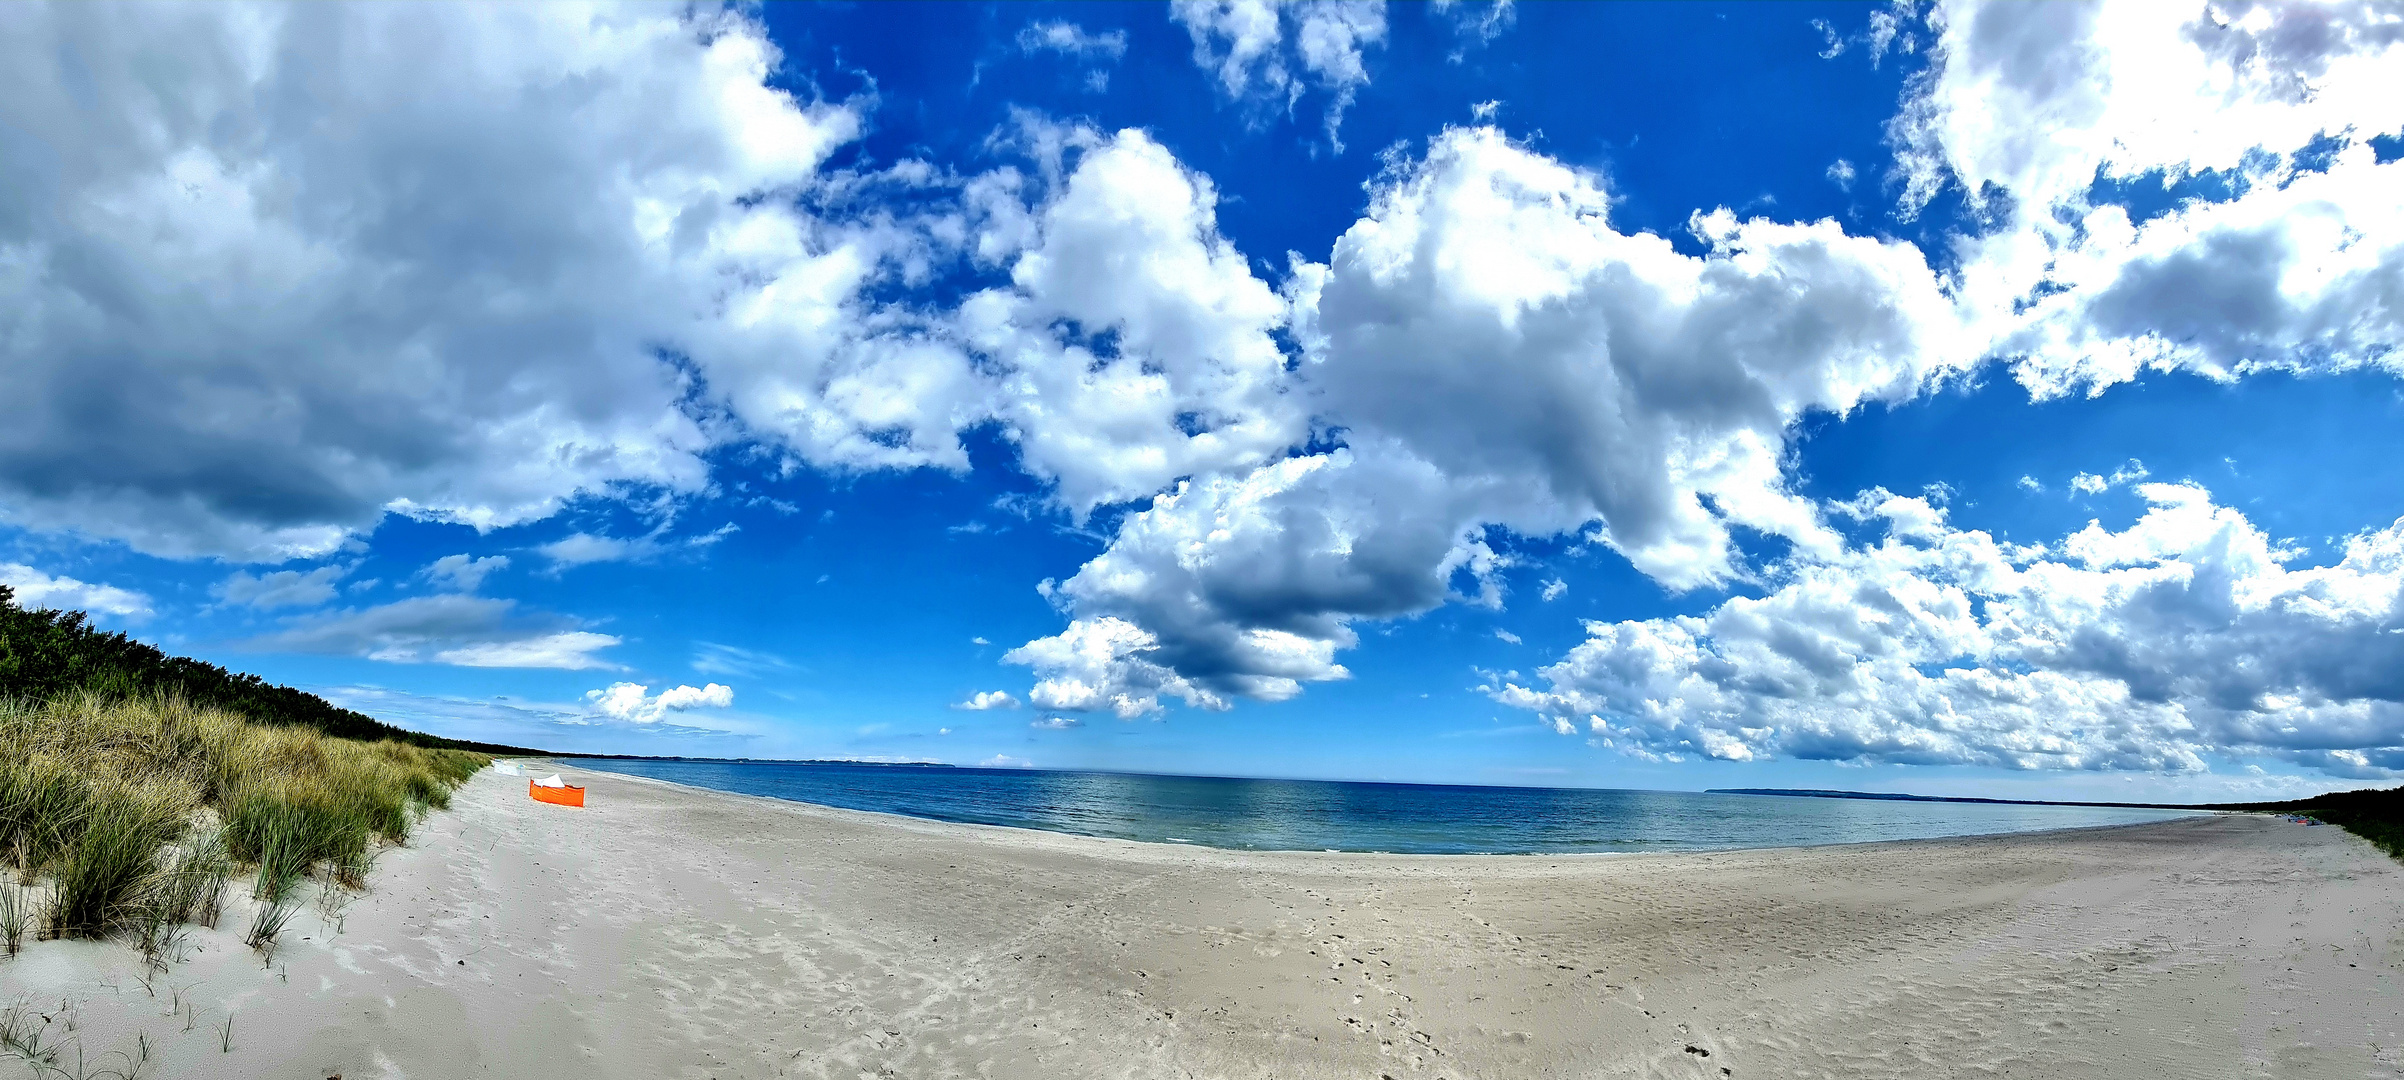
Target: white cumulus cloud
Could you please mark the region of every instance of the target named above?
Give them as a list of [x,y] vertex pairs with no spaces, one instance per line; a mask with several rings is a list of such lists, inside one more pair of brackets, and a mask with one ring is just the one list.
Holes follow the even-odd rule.
[[[1370,82],[1364,52],[1384,44],[1387,28],[1384,0],[1171,0],[1172,18],[1185,25],[1194,44],[1194,62],[1215,76],[1222,91],[1232,100],[1269,105],[1288,115],[1313,84],[1329,96],[1323,127],[1332,145],[1341,152],[1340,127],[1344,113],[1359,90]],[[1494,18],[1507,21],[1508,7],[1499,7]]]
[[1844,508],[1882,529],[1883,539],[1827,557],[1797,557],[1763,596],[1732,598],[1702,616],[1587,624],[1588,640],[1540,673],[1541,686],[1501,685],[1493,695],[1637,757],[1788,757],[2027,768],[2197,770],[2211,752],[2260,753],[2354,776],[2404,769],[2404,606],[2404,521],[2351,538],[2335,563],[2312,565],[2194,485],[2147,483],[2137,488],[2150,507],[2121,532],[2093,524],[2053,545],[2019,547],[1950,524],[1941,506],[1875,491]]
[[1055,500],[1080,517],[1100,505],[1148,497],[1181,476],[1248,468],[1276,456],[1308,433],[1308,413],[1288,392],[1285,356],[1273,336],[1287,321],[1286,303],[1217,231],[1215,188],[1139,130],[1104,136],[1086,129],[1049,129],[1035,135],[1071,145],[1077,164],[1045,204],[1022,213],[1014,199],[995,199],[979,244],[984,259],[1007,265],[1011,284],[969,296],[957,315],[957,333],[1000,374],[995,407],[1028,472],[1052,482]]
[[[2404,23],[2388,4],[2237,0],[2188,5],[1960,1],[1931,9],[1935,52],[1892,125],[1910,207],[1954,184],[1996,219],[1996,230],[1966,246],[1964,293],[1991,318],[1999,352],[2013,360],[2016,377],[2039,396],[2100,390],[2151,369],[2186,370],[2225,380],[2258,370],[2331,370],[2370,366],[2403,371],[2404,283],[2404,163],[2379,164],[2365,139],[2404,127]],[[2109,186],[2203,181],[2207,192],[2147,221],[2134,218]]]
[[1786,431],[1804,415],[1905,398],[1976,361],[1959,313],[1916,248],[1847,235],[1832,223],[1789,225],[1711,213],[1694,221],[1708,254],[1685,256],[1659,237],[1613,230],[1601,182],[1485,129],[1452,129],[1434,141],[1423,159],[1398,163],[1371,196],[1370,212],[1339,240],[1328,265],[1298,264],[1286,289],[1305,359],[1294,382],[1323,421],[1344,428],[1346,447],[1188,479],[1123,520],[1111,546],[1052,593],[1075,616],[1069,629],[1009,655],[1037,670],[1033,702],[1048,708],[1151,712],[1164,694],[1209,709],[1241,697],[1280,701],[1310,682],[1347,677],[1334,655],[1356,641],[1350,622],[1422,612],[1455,597],[1499,605],[1502,560],[1484,538],[1488,528],[1548,536],[1590,528],[1652,577],[1680,590],[1727,581],[1740,573],[1729,530],[1744,527],[1821,551],[1837,545],[1814,508],[1785,488]]
[[2185,5],[2023,4],[2002,0],[1951,0],[1930,10],[1938,37],[1930,69],[1894,126],[1918,198],[1954,181],[1975,195],[1997,187],[2037,212],[2082,198],[2098,175],[2129,180],[2153,173],[2240,169],[2259,151],[2286,155],[2322,135],[2390,132],[2404,109],[2396,94],[2404,34],[2392,7],[2379,3],[2242,0]]
[[585,698],[596,713],[615,719],[640,724],[654,724],[666,718],[668,714],[702,708],[726,708],[732,706],[734,698],[730,687],[713,682],[701,687],[679,685],[651,694],[647,685],[631,682],[617,682],[606,688],[587,691]]
[[[0,302],[10,315],[0,349],[12,392],[0,396],[0,516],[19,526],[121,539],[148,553],[272,560],[327,552],[389,511],[492,528],[548,516],[575,496],[697,492],[706,485],[704,411],[730,408],[746,431],[810,463],[839,467],[964,465],[954,431],[974,419],[975,379],[957,350],[927,344],[907,313],[858,299],[864,285],[903,271],[923,241],[846,192],[920,182],[924,169],[861,177],[821,172],[829,155],[861,131],[859,110],[771,87],[781,56],[744,12],[702,6],[263,5],[125,10],[96,5],[31,3],[0,8],[0,207]],[[808,192],[841,222],[799,208]]]
[[1109,616],[1077,619],[1062,633],[1032,641],[1004,654],[1005,662],[1031,666],[1039,677],[1027,698],[1036,708],[1088,711],[1107,708],[1122,718],[1134,718],[1159,710],[1159,696],[1166,694],[1183,699],[1189,705],[1218,709],[1229,707],[1224,698],[1198,686],[1151,656],[1159,650],[1158,636],[1127,620]]
[[24,609],[82,610],[95,615],[108,615],[130,620],[146,619],[154,613],[150,598],[142,593],[103,584],[92,583],[61,575],[49,575],[24,563],[0,563],[0,583],[13,591],[15,604]]
[[421,571],[421,576],[439,588],[452,592],[471,593],[477,591],[487,576],[510,566],[510,560],[505,556],[472,557],[464,553],[441,557]]
[[956,709],[978,711],[1016,709],[1022,704],[1017,698],[1005,691],[979,691],[965,700],[954,705]]
[[1297,302],[1328,413],[1353,431],[1388,435],[1490,507],[1489,520],[1538,535],[1600,518],[1610,543],[1648,573],[1679,589],[1726,578],[1733,570],[1726,529],[1734,523],[1811,544],[1826,543],[1807,506],[1786,491],[1780,467],[1787,426],[1809,412],[1845,413],[1866,402],[1907,400],[1934,379],[1969,368],[1979,357],[1958,312],[1915,247],[1848,235],[1833,222],[1787,224],[1717,212],[1697,215],[1691,226],[1708,253],[1683,256],[1661,237],[1612,229],[1601,181],[1483,129],[1453,129],[1373,194],[1370,213],[1343,235],[1313,293]]
[[[2142,463],[2135,459],[2131,459],[2108,476],[2085,472],[2076,473],[2067,483],[2067,487],[2075,492],[2088,495],[2100,494],[2115,487],[2131,484],[2148,478],[2151,474]],[[2042,485],[2024,476],[2022,487],[2032,491],[2042,490]]]

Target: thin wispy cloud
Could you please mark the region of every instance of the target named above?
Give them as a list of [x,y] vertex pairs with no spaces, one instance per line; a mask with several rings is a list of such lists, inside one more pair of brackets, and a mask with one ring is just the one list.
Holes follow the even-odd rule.
[[573,618],[521,610],[512,600],[450,594],[406,599],[382,606],[337,611],[293,620],[284,629],[243,642],[250,649],[354,656],[397,664],[434,663],[468,667],[610,670],[620,666],[597,654],[622,643],[621,637],[578,628]]
[[308,570],[286,570],[255,574],[245,571],[237,571],[211,587],[211,595],[224,603],[266,610],[290,607],[315,607],[328,602],[336,596],[338,584],[348,571],[346,567],[329,565]]
[[696,642],[689,665],[695,672],[706,675],[722,675],[758,678],[796,670],[796,666],[784,658],[767,652],[711,642]]

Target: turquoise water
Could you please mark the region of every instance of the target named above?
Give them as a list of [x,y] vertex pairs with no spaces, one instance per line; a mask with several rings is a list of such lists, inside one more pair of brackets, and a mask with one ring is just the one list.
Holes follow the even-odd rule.
[[586,769],[644,776],[697,787],[936,820],[1020,827],[1086,835],[1246,850],[1330,850],[1423,854],[1677,851],[1828,844],[2131,824],[2183,816],[2181,811],[1996,804],[1885,801],[1653,791],[1425,785],[1171,776],[1112,773],[754,762],[563,759]]

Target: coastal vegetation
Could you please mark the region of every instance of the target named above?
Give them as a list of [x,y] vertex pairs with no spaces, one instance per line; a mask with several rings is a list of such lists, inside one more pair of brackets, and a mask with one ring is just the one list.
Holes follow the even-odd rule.
[[155,958],[167,953],[187,925],[215,926],[223,913],[227,878],[246,873],[258,905],[247,936],[253,945],[268,948],[292,913],[298,884],[314,878],[325,892],[360,888],[377,845],[403,842],[420,813],[447,805],[454,788],[509,748],[453,741],[399,729],[298,690],[180,656],[90,626],[83,613],[21,609],[0,585],[0,956],[15,956],[29,937],[131,937]]
[[418,746],[504,754],[537,752],[523,748],[451,740],[395,727],[312,694],[187,657],[173,656],[121,633],[104,632],[92,626],[85,612],[22,608],[7,585],[0,585],[0,696],[37,702],[57,700],[81,693],[111,699],[162,695],[175,697],[194,706],[222,710],[260,724],[310,728],[327,735],[370,742],[388,740]]
[[2235,804],[2213,807],[2219,809],[2283,813],[2306,817],[2346,829],[2360,836],[2398,860],[2404,860],[2404,787],[2385,789],[2368,789],[2331,793],[2307,799],[2264,803]]
[[451,790],[491,760],[476,752],[329,737],[308,728],[257,724],[233,713],[159,695],[116,700],[81,693],[49,702],[0,701],[0,854],[13,880],[0,884],[0,934],[13,948],[29,927],[44,935],[92,937],[128,934],[157,951],[185,924],[215,925],[221,909],[223,880],[238,869],[253,872],[251,893],[262,904],[252,943],[271,943],[299,882],[315,876],[330,887],[359,887],[376,843],[404,841],[419,811],[447,806]]

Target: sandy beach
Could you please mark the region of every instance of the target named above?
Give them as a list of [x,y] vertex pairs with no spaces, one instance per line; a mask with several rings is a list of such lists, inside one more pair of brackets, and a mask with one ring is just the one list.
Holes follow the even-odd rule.
[[[583,812],[531,803],[521,780],[485,773],[376,866],[372,890],[336,915],[309,907],[267,963],[239,942],[245,898],[213,932],[194,931],[183,962],[148,975],[123,944],[43,941],[0,967],[0,1002],[83,1075],[210,1077],[1167,1077],[2386,1077],[2404,1073],[2404,868],[2338,831],[2241,816],[2023,836],[1664,856],[1508,857],[1237,853],[898,819],[569,770],[592,794]],[[22,1060],[0,1059],[0,1076],[29,1074]]]

